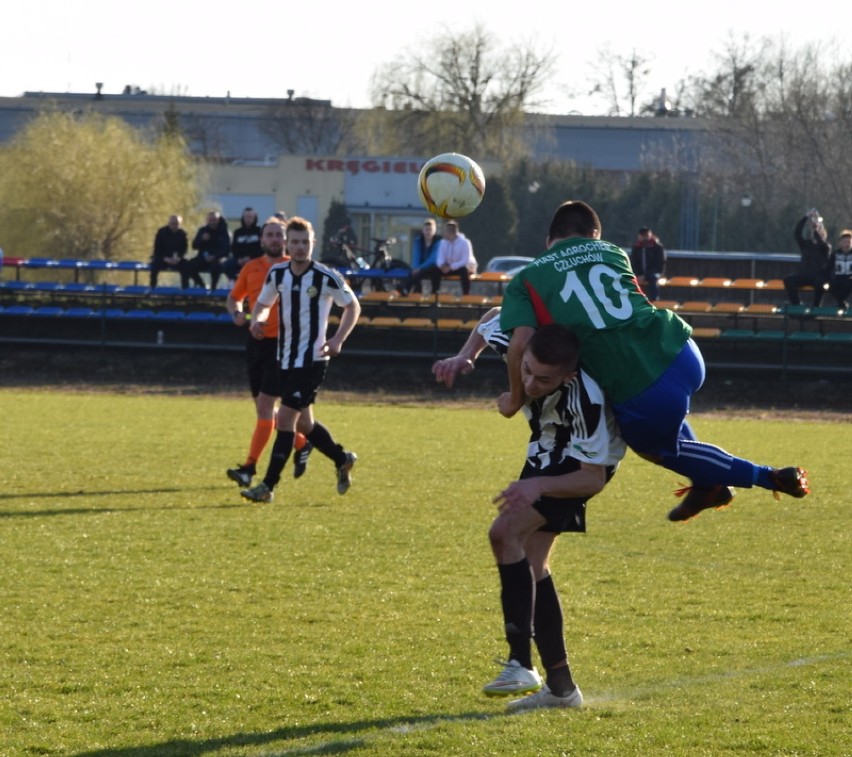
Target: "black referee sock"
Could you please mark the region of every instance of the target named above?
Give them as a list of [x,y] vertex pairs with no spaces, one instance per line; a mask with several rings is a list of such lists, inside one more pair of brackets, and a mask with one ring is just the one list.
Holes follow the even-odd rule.
[[533,629],[533,609],[535,601],[535,585],[534,576],[528,560],[525,556],[521,561],[507,565],[497,564],[501,583],[501,601],[503,610],[505,634],[510,650],[510,657],[527,669],[532,669],[531,644]]
[[342,446],[334,441],[330,433],[326,427],[318,421],[315,421],[312,431],[307,435],[307,439],[312,443],[314,447],[327,457],[333,460],[338,467],[345,462],[345,452]]
[[280,481],[282,471],[291,454],[294,445],[295,433],[290,431],[281,431],[279,430],[274,441],[266,474],[264,478],[264,482],[271,491]]

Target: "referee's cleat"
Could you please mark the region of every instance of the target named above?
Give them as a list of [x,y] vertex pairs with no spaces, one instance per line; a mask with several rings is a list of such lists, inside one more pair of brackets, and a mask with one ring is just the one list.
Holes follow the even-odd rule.
[[778,501],[780,492],[796,498],[802,498],[810,493],[809,484],[807,477],[807,472],[801,468],[793,467],[777,469],[770,473],[770,479],[773,486],[773,495]]
[[294,467],[293,474],[296,479],[300,478],[306,471],[308,462],[308,458],[313,448],[313,444],[307,440],[303,447],[295,452],[294,457]]
[[267,503],[272,501],[273,493],[263,481],[261,483],[251,488],[241,490],[240,494],[244,499],[258,503]]
[[703,511],[710,508],[721,509],[729,505],[735,496],[735,491],[733,487],[719,485],[711,487],[699,487],[693,486],[680,489],[675,492],[676,496],[687,494],[681,502],[667,514],[670,521],[685,521],[693,518]]
[[337,492],[342,495],[346,493],[350,487],[352,482],[351,475],[351,471],[357,459],[357,455],[353,452],[345,452],[345,462],[337,468]]
[[227,469],[226,474],[228,478],[236,483],[240,486],[246,488],[250,486],[252,478],[256,474],[256,469],[254,465],[240,465],[234,468]]
[[554,695],[546,684],[538,692],[510,702],[506,705],[506,712],[513,713],[542,708],[580,708],[583,704],[583,695],[578,686],[569,694],[561,697]]
[[542,679],[535,669],[527,669],[514,659],[504,662],[497,661],[503,665],[503,670],[495,679],[484,686],[482,690],[485,695],[491,697],[533,693],[542,689]]

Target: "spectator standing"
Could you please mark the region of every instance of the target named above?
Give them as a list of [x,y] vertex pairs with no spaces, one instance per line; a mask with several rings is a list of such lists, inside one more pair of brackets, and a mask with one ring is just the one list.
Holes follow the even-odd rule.
[[437,232],[437,226],[434,219],[428,217],[423,224],[422,231],[415,237],[412,250],[412,271],[402,293],[406,295],[409,291],[422,292],[422,280],[427,277],[430,281],[432,294],[436,293],[440,287],[441,270],[438,266],[438,253],[442,237]]
[[[278,399],[280,370],[277,355],[279,323],[277,309],[272,309],[262,339],[256,339],[247,333],[246,358],[249,386],[256,409],[256,421],[245,463],[226,471],[227,477],[245,489],[249,487],[256,472],[256,465],[274,431],[276,403]],[[247,301],[250,314],[271,267],[288,259],[284,254],[285,238],[285,224],[275,217],[266,222],[261,233],[261,244],[265,255],[245,263],[227,298],[226,307],[236,327],[244,328],[249,324],[244,306]],[[293,477],[300,478],[305,472],[311,447],[302,434],[298,432],[295,443],[296,451]]]
[[190,275],[189,264],[185,257],[188,249],[188,238],[186,232],[182,227],[182,218],[178,215],[171,215],[169,219],[167,225],[162,227],[156,232],[150,264],[150,288],[156,288],[160,271],[166,270],[179,272],[182,288],[188,288]]
[[829,284],[829,291],[836,301],[839,308],[849,310],[849,297],[852,292],[852,230],[844,229],[839,236],[838,247],[830,254],[828,266]]
[[818,211],[814,208],[799,220],[794,229],[794,237],[801,254],[800,261],[797,272],[784,278],[784,285],[790,304],[800,305],[799,287],[812,286],[814,290],[813,306],[818,307],[822,301],[828,276],[827,269],[830,247],[827,241],[827,233]]
[[263,255],[261,244],[261,229],[258,223],[258,214],[252,207],[246,207],[242,214],[240,226],[234,230],[230,245],[230,254],[223,266],[223,271],[230,282],[234,282],[245,264],[250,260],[257,259]]
[[443,236],[438,249],[437,264],[442,276],[458,275],[460,279],[462,294],[470,294],[470,277],[477,271],[477,263],[474,256],[472,244],[459,230],[458,221],[450,220],[444,224]]
[[[263,339],[272,307],[277,307],[279,318],[278,354],[281,368],[279,394],[281,401],[276,420],[276,435],[264,480],[256,486],[241,491],[242,497],[254,502],[269,502],[293,448],[297,428],[302,431],[314,448],[333,461],[337,472],[337,492],[345,495],[351,484],[351,471],[357,459],[356,453],[346,450],[333,439],[328,429],[313,416],[313,405],[328,368],[330,358],[340,354],[343,344],[357,323],[361,308],[356,295],[337,271],[312,259],[315,237],[312,225],[303,218],[293,217],[286,224],[286,251],[291,260],[271,267],[252,312],[250,331],[254,338]],[[343,308],[340,321],[333,336],[327,337],[328,317],[333,305]]]
[[639,229],[637,239],[631,250],[630,259],[631,266],[636,276],[638,284],[650,301],[655,301],[659,299],[658,281],[665,274],[666,260],[666,252],[659,240],[650,228],[644,227]]
[[222,272],[224,263],[229,254],[230,242],[227,223],[218,211],[210,211],[207,216],[207,223],[198,229],[192,243],[192,248],[197,251],[197,256],[190,261],[190,275],[196,285],[200,287],[206,287],[200,273],[209,272],[211,279],[210,288],[215,290]]

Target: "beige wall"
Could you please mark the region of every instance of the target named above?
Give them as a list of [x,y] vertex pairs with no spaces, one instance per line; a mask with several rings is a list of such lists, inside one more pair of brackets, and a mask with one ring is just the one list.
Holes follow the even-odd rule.
[[211,197],[221,200],[230,195],[268,195],[274,199],[273,206],[291,216],[296,214],[300,198],[309,197],[316,198],[318,205],[318,217],[314,220],[321,224],[327,216],[332,200],[343,202],[344,176],[342,172],[315,172],[305,171],[305,156],[281,156],[276,165],[212,165],[209,169]]

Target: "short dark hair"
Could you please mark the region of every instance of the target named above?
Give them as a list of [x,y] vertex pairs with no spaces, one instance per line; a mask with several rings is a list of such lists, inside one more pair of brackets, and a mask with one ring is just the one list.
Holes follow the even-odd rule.
[[579,362],[580,344],[579,339],[573,331],[561,324],[553,323],[539,327],[528,342],[527,348],[536,360],[545,365],[562,367],[568,372],[576,370]]
[[598,215],[587,203],[580,201],[566,201],[557,208],[552,218],[548,233],[549,239],[560,239],[575,235],[586,237],[592,237],[596,231],[600,234],[601,230],[601,225]]

